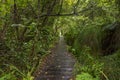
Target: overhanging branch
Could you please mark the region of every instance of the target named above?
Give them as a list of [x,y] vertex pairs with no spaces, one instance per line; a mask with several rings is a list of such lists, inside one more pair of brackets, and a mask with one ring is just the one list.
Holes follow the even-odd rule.
[[79,14],[89,10],[91,7],[88,8],[75,13],[68,13],[64,14],[66,13],[62,14],[44,14],[39,17],[47,17],[45,16],[49,17],[53,17],[58,16],[58,17],[63,16],[79,16]]

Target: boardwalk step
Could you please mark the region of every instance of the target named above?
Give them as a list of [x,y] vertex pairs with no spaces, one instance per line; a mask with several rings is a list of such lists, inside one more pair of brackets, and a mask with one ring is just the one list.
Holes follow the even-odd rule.
[[64,71],[72,71],[74,69],[72,68],[58,68],[60,69],[56,68],[57,69],[53,68],[48,68],[45,70],[50,71],[48,70],[52,71],[56,70],[57,71],[61,70]]
[[72,77],[71,76],[67,76],[55,75],[56,76],[52,75],[43,75],[45,76],[41,76],[36,79],[37,80],[68,80]]

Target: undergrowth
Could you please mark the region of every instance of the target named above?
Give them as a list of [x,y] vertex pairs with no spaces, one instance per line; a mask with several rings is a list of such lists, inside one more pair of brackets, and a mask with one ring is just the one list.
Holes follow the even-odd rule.
[[[120,63],[120,51],[115,52],[113,55],[111,55],[100,58],[100,60],[103,64],[104,62],[104,72],[107,76],[109,79],[110,80],[120,80],[120,65],[119,67]],[[104,77],[103,80],[105,80]]]
[[75,64],[75,68],[74,72],[76,76],[76,80],[119,80],[120,78],[120,65],[119,67],[120,63],[120,51],[118,51],[112,55],[104,56],[99,56],[97,57],[92,55],[89,47],[84,47],[86,48],[82,49],[81,54],[80,52],[77,56],[75,55],[76,51],[75,49],[71,49],[71,50],[76,57],[77,59],[77,63]]

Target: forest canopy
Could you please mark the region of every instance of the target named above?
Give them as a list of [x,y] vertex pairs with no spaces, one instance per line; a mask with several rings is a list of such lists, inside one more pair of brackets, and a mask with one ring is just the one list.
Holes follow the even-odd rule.
[[[41,61],[45,56],[50,54],[52,50],[51,50],[59,40],[59,33],[61,32],[65,39],[68,51],[72,53],[78,61],[75,66],[75,70],[76,80],[81,80],[82,76],[87,80],[91,79],[92,80],[120,80],[120,63],[119,59],[120,55],[120,37],[119,39],[120,33],[120,0],[0,0],[0,80],[33,80],[37,68],[41,65]],[[84,77],[91,77],[88,79]]]

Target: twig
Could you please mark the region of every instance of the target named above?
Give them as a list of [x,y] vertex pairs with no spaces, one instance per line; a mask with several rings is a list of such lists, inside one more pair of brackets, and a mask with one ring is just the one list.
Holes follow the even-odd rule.
[[110,80],[108,78],[103,71],[100,71],[102,74],[106,79],[106,80]]

